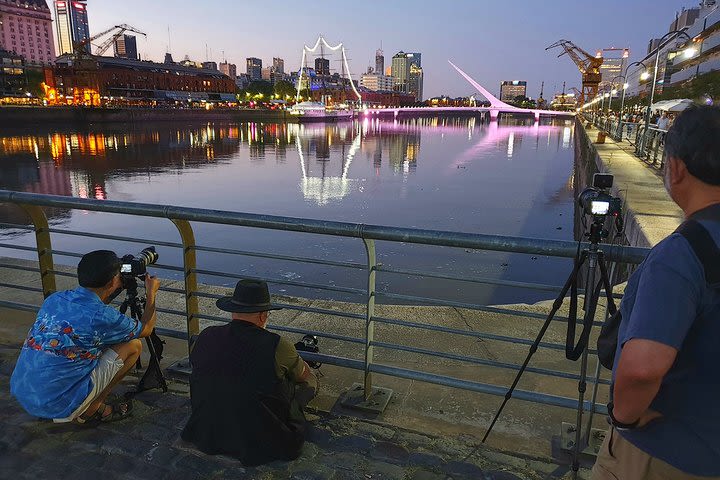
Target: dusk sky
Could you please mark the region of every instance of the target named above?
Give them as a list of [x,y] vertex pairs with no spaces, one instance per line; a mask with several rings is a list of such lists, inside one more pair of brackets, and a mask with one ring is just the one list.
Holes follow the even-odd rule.
[[606,0],[600,3],[581,0],[492,0],[372,0],[348,2],[315,0],[262,2],[219,0],[89,0],[88,5],[91,35],[119,23],[127,23],[147,33],[147,40],[138,37],[138,50],[143,59],[162,61],[168,46],[168,25],[170,29],[170,48],[176,62],[188,55],[192,60],[205,61],[207,49],[212,51],[212,60],[220,62],[223,55],[238,66],[238,73],[245,72],[245,57],[260,57],[265,67],[276,56],[284,58],[286,71],[299,68],[303,44],[313,45],[320,33],[333,45],[342,41],[348,53],[351,71],[356,79],[374,62],[375,51],[382,41],[386,66],[390,65],[392,56],[400,50],[422,53],[425,98],[442,94],[457,96],[475,92],[447,63],[448,58],[497,95],[500,80],[528,80],[528,96],[538,97],[541,81],[545,81],[545,98],[562,89],[563,80],[570,86],[580,87],[580,74],[567,56],[556,58],[561,51],[545,51],[545,47],[562,38],[570,40],[591,53],[606,47],[630,47],[632,61],[645,56],[649,39],[666,33],[678,10],[695,6],[700,2],[688,0]]

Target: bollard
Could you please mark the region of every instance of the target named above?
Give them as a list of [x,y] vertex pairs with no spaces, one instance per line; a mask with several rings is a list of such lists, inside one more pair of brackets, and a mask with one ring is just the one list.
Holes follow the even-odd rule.
[[600,144],[604,144],[606,139],[606,133],[603,131],[598,131],[597,138],[595,143]]

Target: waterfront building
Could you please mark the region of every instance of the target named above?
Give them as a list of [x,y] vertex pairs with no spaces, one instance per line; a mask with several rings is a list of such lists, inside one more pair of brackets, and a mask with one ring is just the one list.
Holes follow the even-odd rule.
[[93,57],[78,62],[71,56],[67,55],[59,57],[54,68],[46,68],[47,100],[52,104],[99,105],[111,99],[130,103],[135,102],[144,104],[186,102],[235,102],[235,81],[216,70],[206,69],[176,64],[159,63],[112,57]]
[[51,13],[46,0],[0,0],[0,48],[22,57],[27,65],[50,65],[55,61],[56,51],[52,33],[52,24]]
[[237,88],[242,90],[244,89],[249,85],[250,81],[249,75],[245,73],[242,73],[238,74],[235,80],[235,85],[236,83]]
[[322,57],[320,57],[315,59],[315,71],[316,75],[321,76],[330,76],[330,60]]
[[27,85],[25,74],[25,66],[21,56],[6,50],[0,49],[0,102],[3,98],[18,97],[23,96]]
[[[74,54],[76,44],[90,37],[86,0],[55,0],[55,18],[57,29],[57,34],[60,54]],[[91,47],[88,41],[83,48],[86,54],[91,54]]]
[[237,76],[237,68],[235,64],[231,64],[226,61],[219,64],[219,68],[220,72],[234,80]]
[[418,101],[422,99],[422,85],[423,75],[421,63],[421,54],[414,52],[407,52],[400,51],[392,57],[391,74],[394,80],[394,90],[405,93],[412,93]]
[[[676,85],[703,74],[720,70],[720,8],[714,7],[703,11],[699,18],[687,31],[688,35],[696,40],[694,44],[695,54],[690,56],[676,52],[672,56],[672,66],[668,82],[672,85]],[[681,50],[689,46],[689,42],[680,46]]]
[[255,81],[262,80],[262,60],[258,58],[252,57],[246,58],[246,72],[250,79],[250,81]]
[[123,34],[115,40],[114,45],[114,56],[117,57],[133,59],[138,60],[137,44],[136,37],[132,35]]
[[384,63],[384,53],[382,49],[378,49],[377,51],[376,49],[375,62],[375,73],[381,75],[383,75],[385,70]]
[[284,61],[283,59],[278,57],[274,57],[273,60],[273,68],[275,73],[284,74]]
[[570,111],[574,111],[577,107],[577,99],[573,93],[557,93],[554,97],[550,104],[550,110]]
[[261,80],[269,82],[272,81],[272,67],[266,67],[261,69]]
[[211,70],[219,71],[217,62],[211,61],[206,61],[199,64],[201,65],[195,65],[199,68],[201,68]]
[[500,100],[504,102],[514,101],[515,97],[521,96],[526,97],[527,87],[527,81],[513,80],[511,81],[505,81],[501,82],[500,93]]
[[394,83],[393,77],[377,73],[368,73],[362,75],[359,84],[363,87],[371,91],[392,91]]
[[614,86],[623,85],[622,79],[617,79],[616,77],[623,75],[625,65],[628,63],[629,52],[629,48],[605,48],[597,52],[596,57],[603,58],[603,62],[600,67],[601,79],[599,86],[600,89],[612,88],[613,79],[615,79]]

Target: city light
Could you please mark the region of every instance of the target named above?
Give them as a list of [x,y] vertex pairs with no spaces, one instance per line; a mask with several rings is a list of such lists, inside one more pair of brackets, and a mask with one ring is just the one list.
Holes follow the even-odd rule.
[[617,89],[612,89],[611,92],[612,96],[613,95],[617,94]]
[[683,54],[685,58],[690,58],[694,56],[697,52],[697,51],[698,50],[693,47],[689,47],[683,51]]
[[642,80],[646,80],[650,77],[650,73],[646,71],[640,75],[640,79]]
[[623,90],[625,90],[629,88],[629,83],[624,83],[623,88]]

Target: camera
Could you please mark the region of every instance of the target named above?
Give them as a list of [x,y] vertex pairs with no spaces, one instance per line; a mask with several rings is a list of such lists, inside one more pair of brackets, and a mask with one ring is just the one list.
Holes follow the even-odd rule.
[[144,249],[136,256],[129,254],[122,257],[120,271],[122,277],[140,277],[146,274],[146,269],[148,265],[151,265],[156,263],[159,257],[153,245]]
[[596,173],[593,177],[592,187],[587,188],[578,196],[578,202],[584,213],[600,219],[608,215],[618,218],[621,214],[621,198],[611,196],[607,191],[613,186],[613,175],[608,174]]
[[[318,339],[315,335],[306,334],[295,345],[296,350],[300,351],[304,351],[314,353],[319,353]],[[306,361],[311,368],[316,369],[320,368],[322,364],[320,362],[310,361]]]

